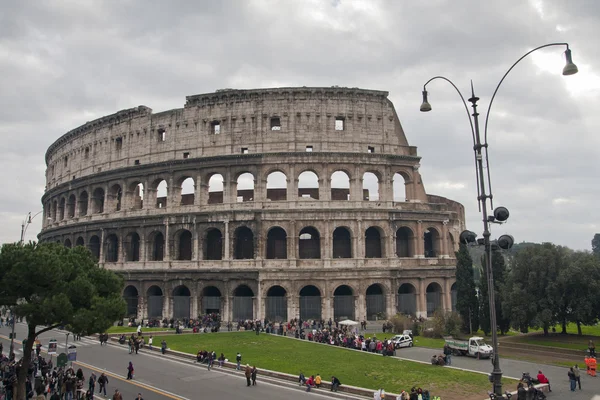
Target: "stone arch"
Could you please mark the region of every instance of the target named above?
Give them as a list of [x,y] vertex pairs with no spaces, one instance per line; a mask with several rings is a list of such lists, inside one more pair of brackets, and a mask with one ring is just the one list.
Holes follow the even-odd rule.
[[140,242],[141,242],[139,234],[136,232],[131,232],[125,236],[125,240],[123,244],[125,251],[126,261],[131,262],[135,262],[140,261]]
[[92,237],[91,235],[88,245],[88,247],[92,255],[95,259],[97,261],[99,261],[100,255],[100,239],[97,235],[93,235]]
[[334,320],[347,319],[354,319],[355,317],[354,291],[352,287],[348,285],[343,284],[338,286],[334,291]]
[[374,172],[367,171],[363,174],[362,183],[363,196],[363,200],[370,201],[379,201],[380,197],[380,177]]
[[350,181],[349,174],[341,170],[339,170],[332,173],[331,178],[331,200],[336,200],[345,201],[350,200]]
[[283,287],[278,285],[274,285],[267,290],[265,308],[265,315],[266,319],[270,321],[283,322],[287,321],[287,291]]
[[458,283],[454,282],[451,287],[450,292],[451,290],[451,310],[454,312],[458,311],[457,310],[456,306],[457,304],[457,284]]
[[105,195],[104,189],[98,187],[93,191],[92,200],[92,212],[93,214],[104,213]]
[[397,311],[400,313],[413,316],[416,316],[417,308],[417,297],[416,290],[415,286],[410,283],[404,283],[400,285],[397,294]]
[[72,243],[70,239],[68,237],[67,240],[66,238],[63,244],[65,246],[63,247],[70,248],[72,247]]
[[193,252],[193,235],[188,229],[182,229],[175,233],[176,253],[174,259],[179,260],[192,260]]
[[109,210],[116,211],[121,211],[122,205],[122,187],[118,184],[113,184],[109,190],[108,198]]
[[393,201],[398,202],[405,202],[409,200],[408,191],[408,183],[410,180],[405,174],[400,172],[396,172],[393,176]]
[[174,288],[172,293],[173,299],[173,319],[179,319],[190,318],[190,305],[191,293],[189,289],[186,285],[179,285]]
[[442,310],[442,286],[436,282],[432,282],[427,286],[426,291],[427,315],[428,318],[433,316],[436,310]]
[[386,310],[386,304],[384,290],[384,286],[379,283],[374,283],[369,286],[366,291],[366,311],[368,320],[375,320],[382,317],[386,318],[385,314]]
[[208,204],[220,204],[224,202],[224,180],[223,176],[219,173],[215,173],[209,176],[208,183]]
[[162,317],[163,309],[163,292],[161,288],[157,285],[153,285],[148,288],[146,293],[147,297],[147,314],[149,318],[157,318]]
[[58,220],[61,221],[65,219],[66,200],[65,197],[61,197],[60,202],[58,206]]
[[306,227],[301,230],[299,234],[298,247],[298,259],[317,259],[321,258],[320,249],[320,236],[319,232],[316,228],[312,227]]
[[255,259],[254,246],[254,235],[251,229],[246,226],[240,226],[235,230],[234,234],[234,238],[235,248],[234,255],[235,259]]
[[204,238],[204,260],[223,260],[223,236],[220,230],[216,228],[211,228],[206,231]]
[[305,320],[305,321],[311,319],[315,320],[319,320],[322,318],[321,301],[321,292],[319,288],[313,285],[307,285],[302,287],[299,293],[300,309],[300,319]]
[[159,179],[155,181],[156,201],[156,208],[162,209],[167,207],[168,203],[168,199],[169,189],[168,185],[167,180],[163,179]]
[[210,285],[203,288],[202,293],[202,308],[203,314],[221,313],[221,301],[222,293],[216,286]]
[[136,287],[132,285],[125,286],[123,293],[123,297],[126,303],[126,316],[136,318],[137,316],[139,297],[138,291]]
[[384,253],[384,245],[383,236],[379,227],[372,226],[368,228],[365,232],[365,258],[382,258]]
[[148,256],[149,261],[164,261],[165,239],[163,233],[159,231],[155,231],[149,234],[148,241],[148,252],[149,258]]
[[298,197],[300,198],[319,199],[319,177],[315,172],[311,170],[307,170],[299,174],[298,179]]
[[233,303],[232,318],[234,321],[243,320],[250,320],[254,319],[253,306],[254,300],[253,302],[254,293],[250,287],[244,284],[240,284],[234,289],[233,294]]
[[337,227],[333,233],[333,243],[332,256],[335,260],[335,258],[352,258],[352,237],[349,229],[345,227]]
[[57,222],[58,218],[58,201],[56,200],[55,199],[52,203],[52,218],[53,222]]
[[396,253],[397,257],[404,258],[413,257],[414,255],[413,245],[414,241],[414,233],[410,228],[406,227],[400,227],[396,232]]
[[88,214],[88,209],[89,197],[88,193],[85,190],[80,193],[79,198],[79,216],[84,216]]
[[255,179],[253,174],[249,172],[244,172],[239,175],[236,180],[236,202],[243,202],[254,201],[254,197]]
[[276,170],[268,174],[266,184],[267,200],[274,201],[283,201],[287,200],[287,178],[286,174],[281,171]]
[[287,259],[287,235],[284,229],[280,227],[271,227],[267,233],[266,256],[267,259]]
[[441,250],[440,235],[438,230],[434,227],[430,227],[425,230],[423,235],[424,251],[424,256],[427,258],[433,258],[437,257],[441,254]]
[[76,239],[75,246],[84,246],[85,244],[84,238],[80,236]]
[[71,194],[68,199],[67,204],[67,218],[71,219],[75,217],[76,203],[76,198],[75,194]]
[[144,184],[137,180],[130,183],[127,188],[126,201],[130,209],[134,210],[143,209],[143,204],[145,192],[144,189]]
[[119,262],[119,239],[117,235],[113,233],[108,235],[105,240],[105,262]]

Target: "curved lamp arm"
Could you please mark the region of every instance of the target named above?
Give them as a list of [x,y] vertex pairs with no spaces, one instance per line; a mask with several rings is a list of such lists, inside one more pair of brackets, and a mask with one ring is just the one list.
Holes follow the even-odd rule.
[[28,227],[31,223],[34,218],[43,212],[43,209],[32,216],[30,211],[26,217],[25,221],[23,222],[23,226],[22,241],[23,241]]

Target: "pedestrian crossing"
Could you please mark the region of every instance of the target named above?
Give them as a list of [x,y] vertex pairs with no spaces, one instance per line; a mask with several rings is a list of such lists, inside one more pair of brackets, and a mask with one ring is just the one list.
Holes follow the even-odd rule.
[[[99,339],[95,338],[82,337],[81,340],[74,341],[72,339],[68,341],[68,346],[75,345],[77,348],[89,346],[99,346],[100,344]],[[63,342],[57,340],[57,354],[66,353],[67,345],[64,340]],[[15,344],[14,352],[17,358],[22,356],[23,352],[22,345]],[[42,351],[45,352],[48,350],[48,340],[41,340],[42,346]],[[36,347],[33,347],[34,352]]]

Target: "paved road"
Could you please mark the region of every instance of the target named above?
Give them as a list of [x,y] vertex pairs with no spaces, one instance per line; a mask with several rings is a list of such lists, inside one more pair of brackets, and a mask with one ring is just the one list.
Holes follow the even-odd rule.
[[[137,355],[129,355],[125,347],[109,345],[101,347],[96,340],[85,338],[81,341],[73,342],[77,347],[77,361],[73,367],[87,367],[96,370],[97,377],[100,371],[106,371],[109,376],[108,394],[112,395],[116,387],[124,394],[124,400],[133,400],[141,391],[145,400],[194,400],[199,398],[220,399],[276,400],[281,399],[300,400],[324,398],[331,398],[316,392],[306,393],[295,385],[281,387],[262,381],[259,373],[256,387],[247,387],[243,375],[233,375],[217,370],[209,371],[192,363],[175,361],[158,355],[141,352]],[[58,340],[58,353],[65,351],[65,335],[56,331],[41,334],[40,339],[44,348],[52,337]],[[126,381],[126,366],[131,359],[135,369],[135,381]],[[4,344],[5,351],[9,350],[8,328],[4,327],[0,329],[0,337]],[[17,339],[22,339],[25,333],[25,325],[16,324]],[[20,343],[16,348],[17,357],[22,355]],[[69,346],[73,343],[70,339]],[[90,375],[87,371],[86,378]]]

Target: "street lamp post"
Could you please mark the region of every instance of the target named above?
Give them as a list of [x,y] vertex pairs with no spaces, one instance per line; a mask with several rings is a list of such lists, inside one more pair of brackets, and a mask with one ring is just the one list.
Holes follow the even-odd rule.
[[[492,335],[493,357],[493,369],[490,379],[493,385],[493,394],[502,395],[502,374],[499,361],[494,280],[492,266],[492,244],[490,237],[489,223],[504,223],[509,217],[509,211],[503,207],[499,207],[494,210],[493,215],[488,215],[487,201],[489,198],[491,208],[493,208],[493,199],[488,155],[487,128],[491,106],[499,88],[510,71],[523,59],[534,51],[551,46],[566,46],[565,56],[566,64],[562,71],[563,75],[572,75],[578,72],[576,65],[572,62],[572,58],[568,43],[550,43],[532,49],[516,61],[506,72],[496,87],[487,110],[484,129],[484,143],[481,139],[477,107],[477,102],[479,98],[475,96],[472,81],[471,85],[471,97],[467,100],[471,103],[472,113],[470,113],[466,102],[461,92],[452,81],[442,76],[433,77],[425,83],[422,94],[423,100],[419,111],[426,112],[431,111],[432,107],[428,101],[428,93],[426,89],[427,84],[436,79],[444,80],[451,84],[457,91],[462,101],[468,116],[472,133],[478,196],[477,195],[478,204],[483,220],[483,243],[485,251],[485,262],[489,299],[489,309]],[[511,248],[514,241],[511,235],[502,235],[496,242],[497,246],[504,249]],[[467,244],[476,242],[476,234],[465,230],[460,237],[461,242]],[[484,170],[484,158],[483,149],[485,149],[485,160],[487,172],[487,185]]]

